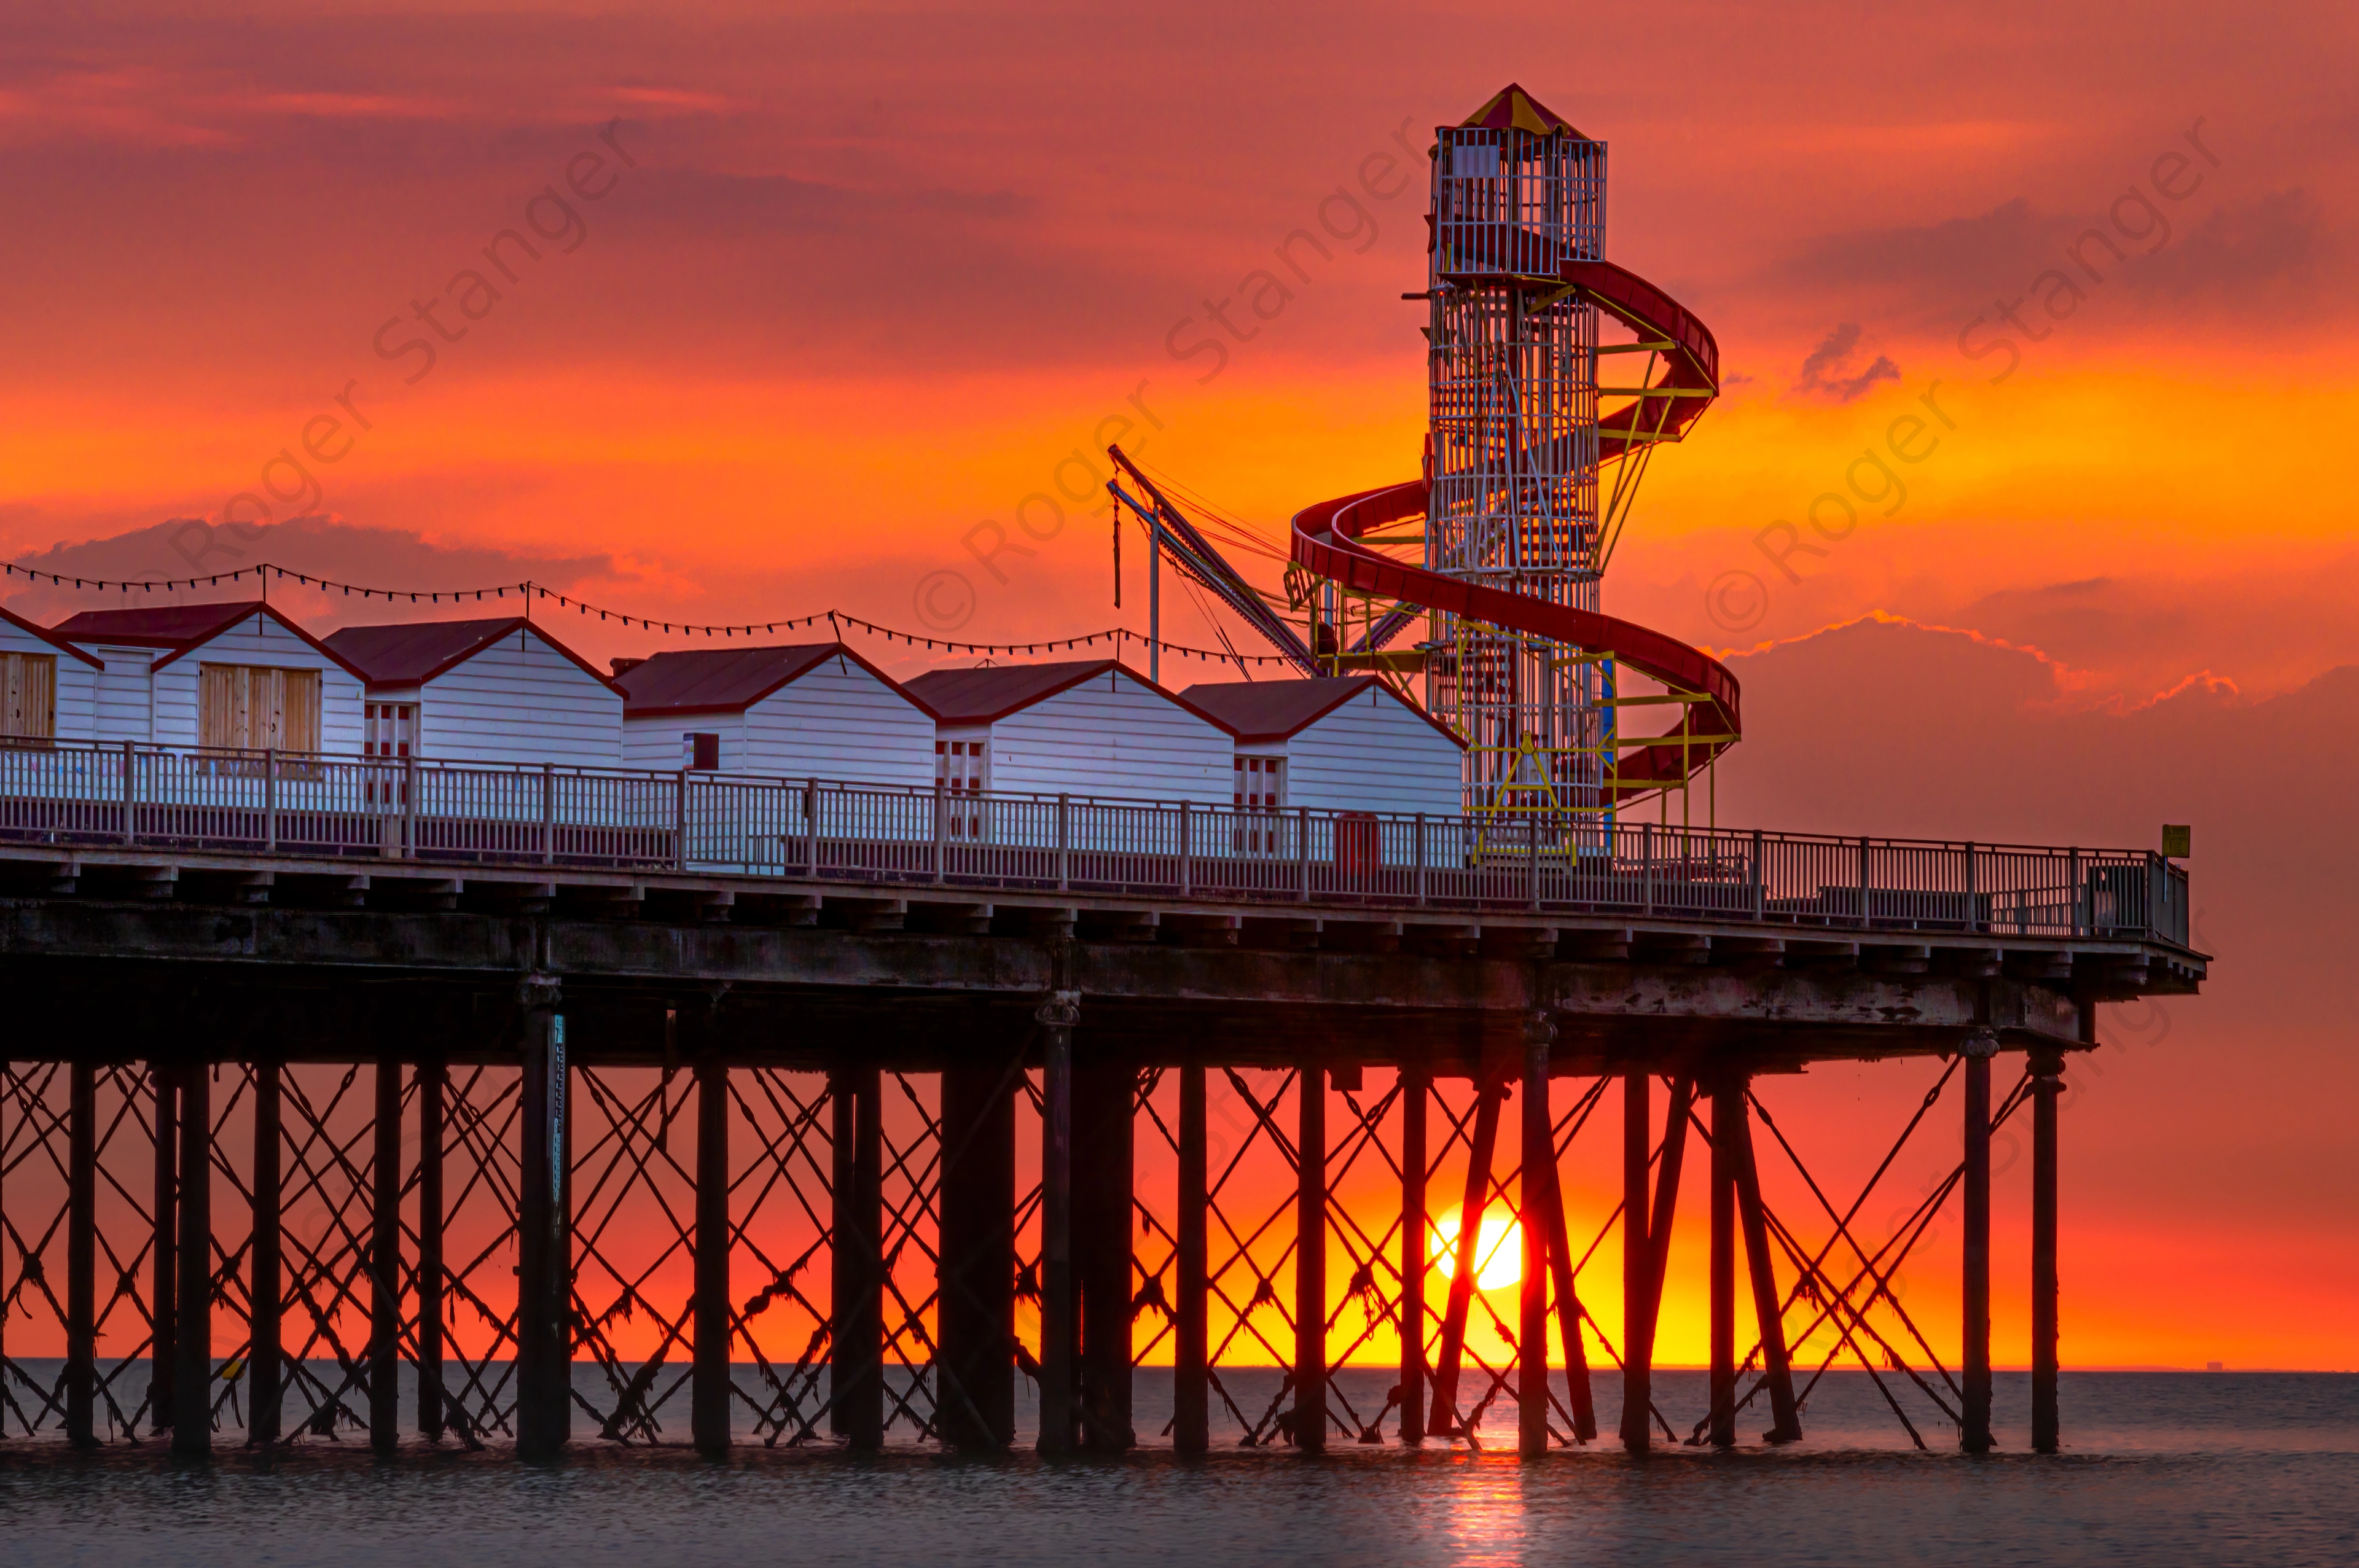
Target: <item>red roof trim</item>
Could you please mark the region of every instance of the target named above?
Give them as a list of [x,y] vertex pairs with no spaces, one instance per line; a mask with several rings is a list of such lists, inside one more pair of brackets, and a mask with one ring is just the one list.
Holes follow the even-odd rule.
[[513,632],[530,624],[524,617],[513,617],[501,623],[470,645],[411,680],[370,681],[367,688],[372,692],[415,689],[436,678],[488,648]]
[[1326,719],[1369,689],[1377,690],[1425,722],[1462,752],[1468,743],[1430,712],[1404,698],[1385,681],[1372,675],[1342,678],[1353,688],[1339,692],[1328,703],[1305,717],[1290,730],[1258,731],[1230,730],[1241,744],[1289,740]]
[[[622,689],[612,678],[525,615],[504,620],[472,643],[412,679],[364,680],[370,693],[416,690],[486,651],[507,636],[520,631],[528,632],[609,690],[621,694]],[[417,622],[394,625],[429,625],[437,622]]]
[[[267,602],[255,600],[236,607],[238,611],[201,635],[175,644],[150,643],[147,645],[170,646],[173,651],[150,665],[150,672],[162,669],[191,653],[198,652],[252,616],[266,617],[365,686],[365,674]],[[139,639],[121,638],[123,645],[140,645]],[[103,643],[112,640],[102,635],[87,639],[95,643]]]
[[940,717],[931,708],[850,646],[840,642],[832,644],[832,651],[737,704],[655,705],[625,708],[625,719],[730,713],[742,713],[836,659],[845,659],[857,665],[906,701],[939,721]]
[[1207,722],[1223,732],[1234,736],[1236,731],[1215,716],[1114,659],[1088,662],[1066,678],[1012,705],[986,715],[949,719],[937,712],[915,690],[908,693],[919,706],[935,714],[938,722],[962,726],[985,727],[1074,688],[1110,671],[1122,676]]
[[82,648],[0,605],[0,619],[42,641],[86,663],[95,669],[103,670],[103,662]]

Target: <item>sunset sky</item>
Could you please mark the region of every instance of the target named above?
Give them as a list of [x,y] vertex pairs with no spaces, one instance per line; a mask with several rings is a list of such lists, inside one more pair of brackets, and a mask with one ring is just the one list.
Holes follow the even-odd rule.
[[[1425,419],[1421,323],[1425,146],[1511,79],[1612,146],[1606,254],[1667,288],[1717,333],[1726,393],[1682,446],[1659,454],[1604,594],[1610,611],[1735,656],[1749,734],[1723,772],[1720,820],[1796,828],[2147,847],[2163,820],[2193,822],[2199,938],[2219,958],[2206,995],[2106,1022],[2109,1049],[2065,1122],[2066,1362],[2359,1368],[2359,1070],[2353,1064],[2359,535],[2345,468],[2359,398],[2354,359],[2354,13],[2322,5],[1652,6],[1632,16],[1445,7],[399,5],[351,16],[247,1],[13,10],[0,25],[0,223],[9,264],[0,420],[0,557],[69,575],[177,577],[257,562],[421,591],[533,579],[639,615],[741,622],[840,608],[896,627],[1003,640],[1143,624],[1142,594],[1114,610],[1096,468],[1111,438],[1277,543],[1297,506],[1414,473]],[[1869,1068],[1776,1085],[1780,1108],[1840,1165],[1871,1161],[1924,1083],[1914,1068]],[[1321,246],[1267,319],[1235,303],[1293,230]],[[2003,1251],[1999,1359],[2024,1361],[2020,1236]],[[121,600],[13,581],[0,600],[40,620]],[[1889,455],[1890,428],[1933,398],[1947,422],[1914,464]],[[560,628],[594,658],[665,645],[586,620]],[[317,629],[384,615],[297,591],[288,605]],[[1668,1359],[1699,1358],[1701,1293],[1674,1314]],[[2002,1238],[2023,1217],[2017,1173],[2002,1179]],[[1176,595],[1167,633],[1212,635]],[[927,661],[874,648],[898,675]]]

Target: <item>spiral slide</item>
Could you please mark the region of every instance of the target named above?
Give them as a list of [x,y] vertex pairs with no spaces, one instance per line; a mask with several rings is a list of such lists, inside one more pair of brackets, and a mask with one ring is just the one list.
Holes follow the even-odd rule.
[[[1697,649],[1633,622],[1448,577],[1385,556],[1358,542],[1382,525],[1424,516],[1429,485],[1418,479],[1347,495],[1304,508],[1293,519],[1292,560],[1351,589],[1614,655],[1618,664],[1690,698],[1680,722],[1664,734],[1623,742],[1625,749],[1607,776],[1609,801],[1620,805],[1656,790],[1680,787],[1742,736],[1738,681],[1723,665]],[[1560,279],[1655,349],[1666,370],[1628,405],[1603,418],[1599,426],[1600,465],[1626,459],[1651,442],[1679,440],[1708,406],[1718,389],[1716,342],[1702,323],[1654,286],[1610,262],[1569,259],[1560,265]]]

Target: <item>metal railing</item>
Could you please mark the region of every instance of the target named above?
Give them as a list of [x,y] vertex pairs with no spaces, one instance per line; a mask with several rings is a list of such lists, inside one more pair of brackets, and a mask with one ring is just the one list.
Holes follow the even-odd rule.
[[702,773],[499,765],[60,742],[0,745],[0,841],[465,863],[590,866],[727,872],[810,881],[1172,896],[1235,903],[1357,906],[1694,919],[1836,930],[2189,939],[2187,871],[2151,851],[2081,849],[1581,822],[1217,806],[1087,797],[974,794]]

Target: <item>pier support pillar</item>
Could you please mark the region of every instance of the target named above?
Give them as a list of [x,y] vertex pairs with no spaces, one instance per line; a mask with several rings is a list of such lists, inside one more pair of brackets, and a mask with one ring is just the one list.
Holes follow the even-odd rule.
[[1549,1089],[1549,1045],[1556,1030],[1544,1013],[1534,1013],[1526,1020],[1522,1069],[1520,1129],[1519,1232],[1522,1245],[1516,1389],[1518,1414],[1517,1454],[1529,1459],[1545,1454],[1549,1444],[1549,1363],[1548,1359],[1549,1237],[1553,1203],[1554,1146]]
[[1998,1049],[1995,1038],[1986,1033],[1968,1037],[1962,1050],[1964,1076],[1962,1210],[1962,1402],[1960,1443],[1965,1452],[1983,1454],[1993,1449],[1990,1291],[1991,1287],[1991,1063]]
[[1764,1379],[1770,1399],[1773,1424],[1763,1439],[1772,1444],[1799,1441],[1802,1434],[1782,1315],[1782,1301],[1777,1287],[1750,1123],[1749,1094],[1740,1084],[1733,1129],[1735,1185],[1763,1361]]
[[1046,1454],[1071,1453],[1075,1437],[1076,1317],[1073,1265],[1073,1172],[1072,1151],[1074,1079],[1071,1032],[1079,1018],[1079,992],[1057,990],[1034,1013],[1043,1040],[1042,1210],[1040,1430],[1038,1447]]
[[1735,1148],[1738,1120],[1743,1114],[1741,1080],[1723,1076],[1712,1086],[1709,1226],[1709,1295],[1710,1390],[1708,1441],[1715,1447],[1732,1447],[1735,1442],[1734,1269],[1735,1240]]
[[1650,1447],[1651,1364],[1649,1194],[1651,1154],[1651,1079],[1643,1070],[1624,1074],[1623,1139],[1623,1260],[1624,1332],[1623,1400],[1619,1436],[1626,1451],[1645,1454]]
[[947,1065],[940,1077],[944,1166],[940,1184],[940,1379],[937,1425],[943,1441],[958,1448],[1003,1451],[1014,1439],[1015,1115],[1012,1076],[1002,1065],[987,1063]]
[[422,1057],[417,1068],[419,1135],[418,1258],[415,1280],[417,1330],[419,1431],[429,1444],[440,1440],[447,1425],[443,1390],[445,1290],[443,1161],[449,1076],[447,1062],[437,1054]]
[[1179,1105],[1174,1324],[1174,1444],[1180,1455],[1198,1456],[1206,1453],[1209,1443],[1208,1139],[1205,1067],[1192,1062],[1179,1068]]
[[520,989],[524,1013],[518,1264],[517,1454],[527,1460],[546,1460],[560,1454],[571,1436],[571,1272],[570,1223],[569,1076],[558,980],[535,975]]
[[1403,1066],[1400,1076],[1402,1112],[1401,1134],[1402,1191],[1400,1357],[1398,1390],[1400,1439],[1407,1444],[1420,1444],[1424,1432],[1426,1296],[1428,1286],[1428,1112],[1431,1096],[1431,1076],[1423,1069]]
[[249,1269],[250,1319],[246,1377],[248,1399],[248,1444],[265,1446],[279,1441],[283,1392],[282,1111],[282,1067],[277,1061],[260,1060],[253,1065],[254,1106]]
[[708,1049],[698,1056],[694,1067],[697,1105],[693,1249],[694,1304],[692,1316],[691,1436],[696,1451],[708,1457],[724,1457],[730,1445],[732,1417],[731,1327],[731,1255],[728,1068],[717,1054]]
[[398,1371],[401,1292],[402,1107],[401,1066],[397,1057],[387,1052],[375,1065],[372,1228],[370,1257],[371,1336],[369,1356],[368,1411],[371,1446],[379,1454],[391,1453],[399,1443]]
[[1298,1069],[1298,1237],[1296,1253],[1296,1338],[1292,1414],[1294,1440],[1300,1453],[1320,1454],[1325,1449],[1327,1413],[1326,1312],[1326,1078],[1323,1069],[1307,1058]]
[[833,1256],[833,1319],[831,1336],[831,1387],[836,1428],[853,1450],[873,1451],[882,1447],[884,1425],[881,1148],[881,1072],[875,1066],[843,1066],[830,1073],[830,1088],[837,1133],[832,1214]]
[[153,1153],[151,1335],[149,1425],[156,1432],[168,1431],[173,1425],[176,1364],[178,1266],[178,1142],[177,1134],[179,1068],[151,1061],[147,1075],[153,1098]]
[[1495,1147],[1503,1086],[1485,1066],[1477,1068],[1475,1086],[1478,1098],[1452,1269],[1433,1381],[1432,1397],[1426,1430],[1430,1435],[1465,1437],[1456,1400],[1466,1329],[1480,1258],[1479,1238],[1491,1191],[1491,1165]]
[[202,1059],[189,1062],[179,1086],[179,1164],[178,1274],[172,1453],[197,1457],[211,1454],[211,1394],[212,1382],[210,1195],[211,1187],[211,1079]]
[[67,1271],[66,1308],[65,1432],[69,1444],[81,1448],[95,1446],[95,1247],[96,1241],[95,1076],[92,1064],[79,1059],[69,1066]]
[[[2059,1396],[2060,1334],[2058,1253],[2059,1105],[2062,1086],[2063,1056],[2057,1051],[2035,1051],[2029,1063],[2033,1076],[2032,1318],[2032,1447],[2038,1453],[2056,1453],[2060,1438]],[[2093,1019],[2093,1004],[2083,1003],[2083,1018]]]
[[1081,1342],[1079,1391],[1082,1445],[1097,1453],[1121,1453],[1132,1446],[1132,1331],[1133,1105],[1136,1073],[1128,1061],[1083,1049],[1075,1065],[1071,1141],[1074,1274],[1080,1295]]
[[1586,1444],[1598,1435],[1593,1387],[1582,1327],[1586,1314],[1578,1295],[1560,1173],[1551,1164],[1548,1173],[1546,1250],[1549,1277],[1555,1302],[1554,1314],[1564,1357],[1567,1400],[1576,1442]]
[[[1694,1119],[1695,1078],[1682,1074],[1671,1085],[1654,1203],[1648,1222],[1649,1273],[1645,1321],[1650,1349],[1658,1340],[1661,1303],[1668,1274],[1688,1136]],[[1673,1437],[1667,1423],[1658,1422],[1668,1439]]]

